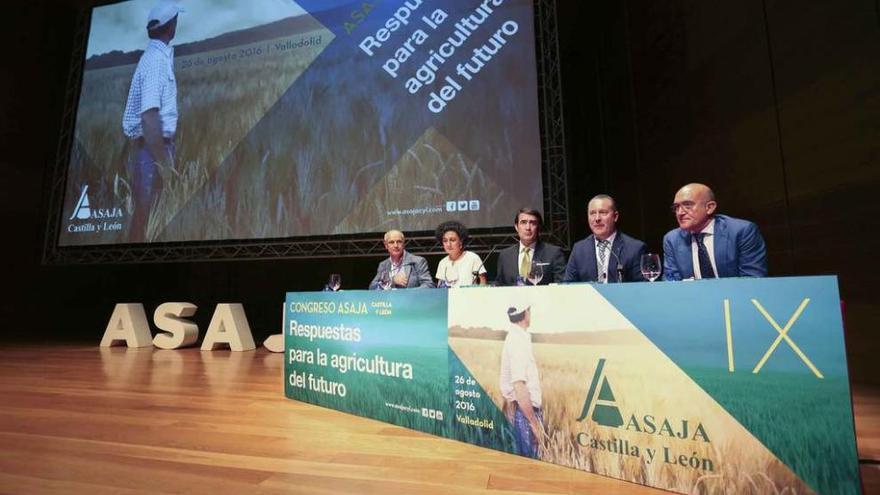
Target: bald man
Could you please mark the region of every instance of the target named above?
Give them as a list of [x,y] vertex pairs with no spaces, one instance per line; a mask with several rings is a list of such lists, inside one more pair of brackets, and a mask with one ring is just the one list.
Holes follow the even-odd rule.
[[384,234],[383,243],[390,256],[379,264],[376,275],[369,285],[370,290],[387,288],[380,282],[384,279],[390,282],[389,288],[413,288],[417,287],[428,288],[433,288],[434,286],[426,260],[422,257],[411,254],[405,251],[405,236],[400,230],[390,230]]
[[713,191],[705,184],[693,183],[682,187],[675,195],[672,210],[680,227],[664,235],[664,280],[703,279],[729,277],[767,277],[766,245],[756,224],[749,221],[716,214],[717,205]]

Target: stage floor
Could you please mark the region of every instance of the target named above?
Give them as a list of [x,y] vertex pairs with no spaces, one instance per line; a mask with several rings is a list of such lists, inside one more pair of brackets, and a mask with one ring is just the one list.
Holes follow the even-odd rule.
[[[663,494],[667,492],[506,454],[286,399],[283,395],[283,356],[260,349],[252,352],[138,349],[50,345],[42,346],[0,346],[0,493],[186,493],[433,494],[465,493],[546,494]],[[880,494],[880,390],[856,385],[853,391],[861,472],[866,494]]]

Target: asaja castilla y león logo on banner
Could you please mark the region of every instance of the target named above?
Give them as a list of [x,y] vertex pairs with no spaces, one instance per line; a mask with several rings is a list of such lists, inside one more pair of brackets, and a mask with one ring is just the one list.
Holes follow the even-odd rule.
[[[582,447],[614,454],[641,457],[645,453],[652,462],[658,453],[658,459],[666,463],[708,471],[714,471],[714,463],[710,458],[682,455],[677,455],[670,446],[664,445],[659,449],[639,445],[627,432],[643,435],[649,435],[653,438],[693,442],[705,445],[711,442],[708,432],[701,422],[685,418],[675,419],[649,413],[623,411],[616,397],[607,373],[606,358],[600,358],[590,382],[588,392],[580,416],[575,420],[584,424],[585,430],[576,434],[576,443]],[[596,433],[604,429],[625,430],[619,434],[613,433],[608,438]],[[592,424],[601,428],[591,428]]]
[[67,231],[72,233],[83,232],[122,231],[123,225],[120,221],[124,215],[122,208],[114,206],[109,208],[104,207],[94,208],[91,207],[88,193],[88,184],[84,184],[82,188],[79,198],[69,218],[70,222],[67,227]]

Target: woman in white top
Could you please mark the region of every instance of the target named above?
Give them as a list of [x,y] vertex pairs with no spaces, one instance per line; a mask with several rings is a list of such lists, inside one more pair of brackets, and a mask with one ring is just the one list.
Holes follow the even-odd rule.
[[[458,221],[448,221],[439,225],[435,232],[436,239],[442,244],[444,251],[448,254],[439,263],[436,274],[440,287],[454,287],[472,285],[476,282],[483,286],[487,284],[486,270],[479,256],[472,252],[463,250],[468,238],[467,228]],[[477,281],[474,280],[474,272],[478,273]]]

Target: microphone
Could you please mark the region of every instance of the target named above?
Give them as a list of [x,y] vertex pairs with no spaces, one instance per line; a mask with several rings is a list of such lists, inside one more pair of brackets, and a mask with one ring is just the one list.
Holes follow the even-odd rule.
[[[409,288],[410,279],[411,278],[414,270],[415,263],[411,261],[402,264],[400,269],[403,270],[406,275],[407,279],[406,285],[402,287]],[[405,267],[409,267],[409,269],[405,269]]]
[[498,244],[493,244],[493,245],[489,253],[485,258],[481,258],[481,263],[477,269],[472,272],[473,278],[473,284],[478,286],[479,282],[479,276],[480,272],[484,267],[485,262],[496,250]]
[[623,283],[624,268],[622,264],[619,256],[619,252],[622,252],[623,246],[621,245],[616,254],[613,249],[609,249],[609,251],[614,257],[617,262],[616,273],[617,271],[617,283]]

